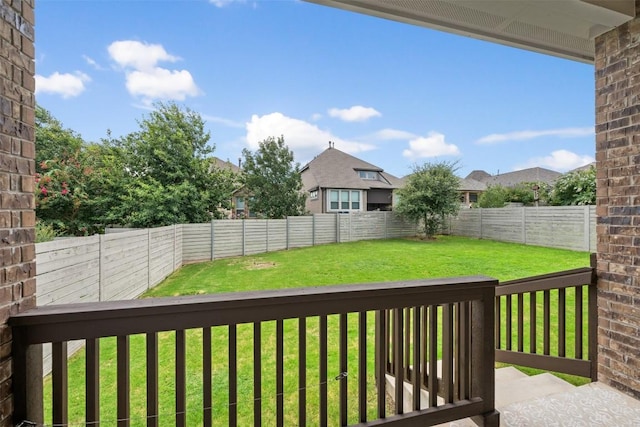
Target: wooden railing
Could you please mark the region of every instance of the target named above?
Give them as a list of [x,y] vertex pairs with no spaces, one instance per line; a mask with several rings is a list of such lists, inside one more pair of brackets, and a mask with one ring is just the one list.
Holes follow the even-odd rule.
[[597,283],[593,256],[592,267],[572,270],[511,281],[501,283],[496,289],[496,319],[495,324],[496,346],[496,361],[586,377],[597,380]]
[[[498,425],[499,417],[494,407],[494,312],[496,279],[477,277],[312,288],[41,307],[9,318],[13,336],[15,425],[26,420],[40,424],[133,425],[274,425],[380,425],[425,426],[475,416],[488,425]],[[50,400],[43,390],[41,344],[52,343],[53,361]],[[85,340],[84,357],[67,358],[67,341]],[[417,392],[409,405],[404,400],[403,390],[408,383],[415,390],[436,391],[421,401]],[[385,375],[389,365],[394,368],[395,398],[390,400]],[[444,380],[438,381],[437,366],[441,357]]]

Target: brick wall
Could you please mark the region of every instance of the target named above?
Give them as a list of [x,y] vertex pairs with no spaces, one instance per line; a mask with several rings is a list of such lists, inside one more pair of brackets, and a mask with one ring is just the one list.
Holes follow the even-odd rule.
[[0,0],[0,427],[13,425],[11,417],[13,406],[11,390],[11,332],[7,325],[7,319],[9,315],[35,306],[35,264],[34,227],[35,221],[33,189],[34,185],[34,109],[35,105],[34,92],[34,0]]
[[597,243],[599,280],[598,303],[600,315],[598,337],[599,346],[598,371],[600,380],[640,399],[640,1],[636,0],[636,19],[597,38],[595,66],[596,100],[597,220]]

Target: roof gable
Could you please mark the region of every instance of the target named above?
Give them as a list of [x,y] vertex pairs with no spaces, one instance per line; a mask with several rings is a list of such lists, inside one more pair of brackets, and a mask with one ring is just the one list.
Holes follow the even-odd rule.
[[[304,185],[306,189],[310,189],[318,187],[327,188],[339,188],[360,189],[383,188],[393,189],[400,187],[400,180],[394,176],[383,171],[383,169],[377,166],[350,155],[332,147],[330,147],[322,152],[306,165],[301,170]],[[357,171],[373,171],[378,173],[382,180],[366,180],[359,177]]]

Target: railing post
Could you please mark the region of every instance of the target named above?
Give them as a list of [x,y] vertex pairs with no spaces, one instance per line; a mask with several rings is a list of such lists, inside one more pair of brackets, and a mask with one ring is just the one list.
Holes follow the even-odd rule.
[[26,345],[14,328],[13,341],[13,352],[12,356],[13,362],[13,371],[12,380],[14,401],[13,424],[18,425],[23,421],[30,421],[40,426],[44,423],[43,400],[43,372],[42,363],[43,357],[41,344],[33,345]]
[[484,413],[480,417],[482,425],[489,427],[499,427],[499,414],[495,407],[495,339],[494,332],[495,310],[495,287],[483,291],[483,299],[472,301],[471,368],[472,376],[471,380],[472,386],[472,395],[482,398],[484,406]]
[[591,253],[590,258],[590,264],[593,270],[592,271],[591,282],[588,288],[588,354],[591,365],[591,381],[595,382],[598,378],[598,314],[597,291],[598,284],[597,269],[597,253]]

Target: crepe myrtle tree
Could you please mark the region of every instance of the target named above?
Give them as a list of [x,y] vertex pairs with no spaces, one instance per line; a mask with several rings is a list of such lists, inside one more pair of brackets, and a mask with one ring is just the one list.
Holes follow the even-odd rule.
[[458,167],[456,162],[437,162],[435,163],[426,163],[422,165],[414,165],[412,173],[406,179],[405,186],[398,191],[399,201],[395,209],[400,215],[421,225],[427,238],[431,238],[442,229],[446,215],[455,215],[460,208],[459,191],[459,179],[455,174]]
[[250,210],[263,217],[276,219],[291,216],[303,215],[305,211],[306,196],[304,192],[300,172],[300,164],[294,162],[293,152],[285,145],[284,135],[277,138],[271,136],[260,142],[258,148],[254,153],[244,148],[243,153],[244,160],[243,167],[243,183],[252,198]]

